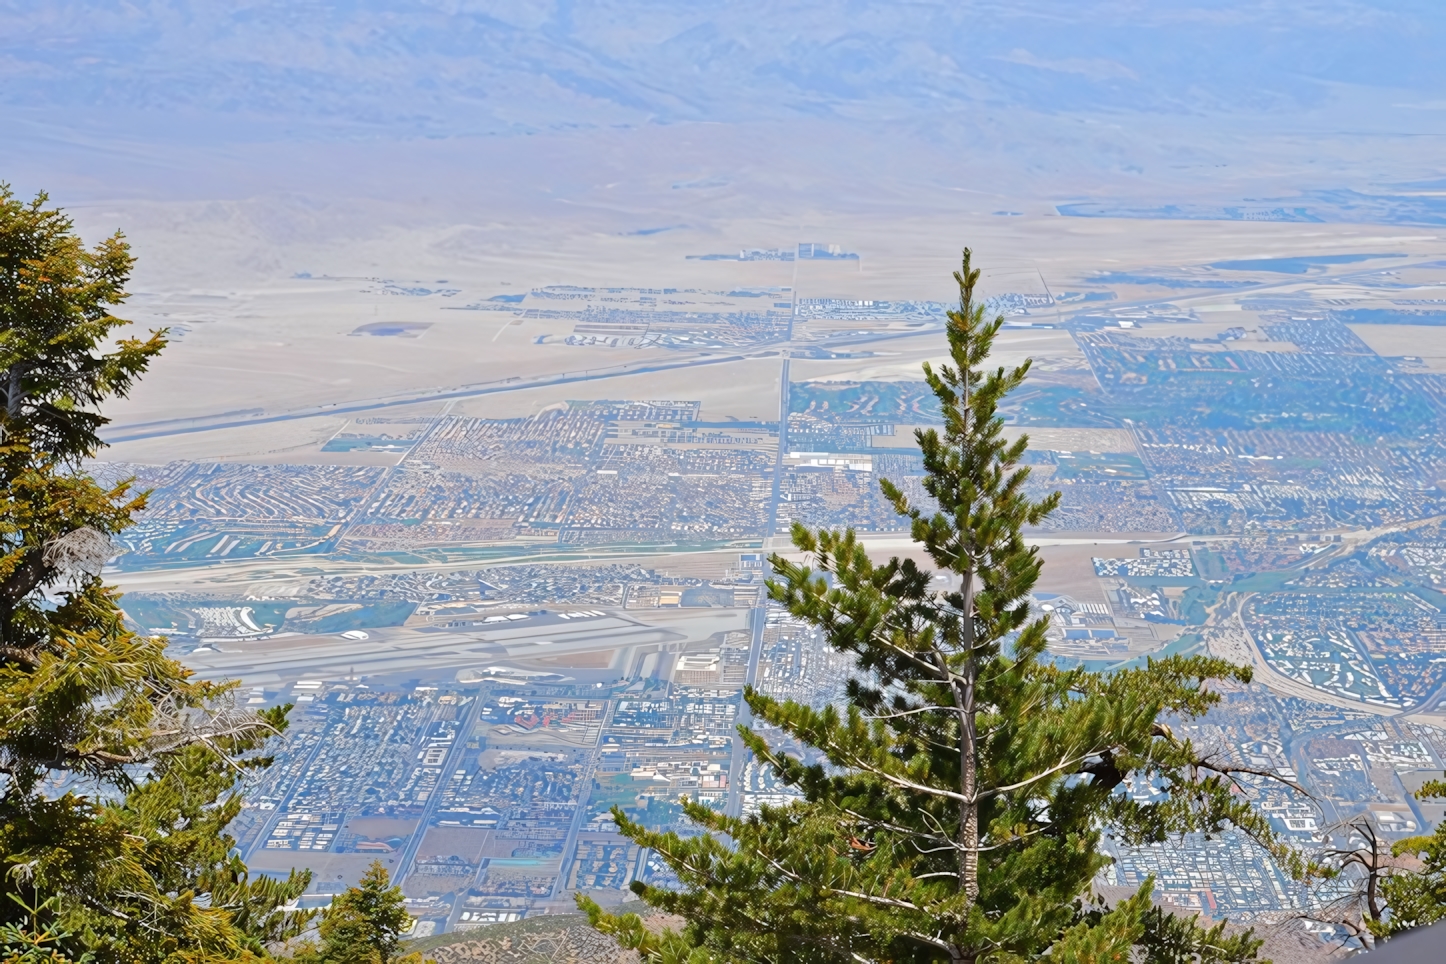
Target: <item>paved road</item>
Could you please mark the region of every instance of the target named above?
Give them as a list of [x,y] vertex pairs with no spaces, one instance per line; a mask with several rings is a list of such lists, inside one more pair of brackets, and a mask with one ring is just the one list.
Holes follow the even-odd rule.
[[765,546],[777,532],[777,511],[781,496],[781,486],[787,452],[787,426],[790,409],[790,359],[786,357],[782,361],[780,381],[780,401],[778,443],[773,480],[764,536]]
[[443,795],[443,791],[453,772],[459,769],[466,752],[466,746],[475,727],[483,701],[478,694],[471,697],[455,738],[441,766],[441,775],[437,785],[427,800],[422,814],[415,829],[397,860],[393,874],[393,883],[400,885],[410,873],[431,821]]
[[[674,359],[649,364],[637,363],[536,376],[516,377],[448,389],[425,389],[392,396],[361,399],[270,413],[259,409],[132,424],[112,424],[100,433],[108,444],[325,416],[349,414],[442,401],[470,398],[553,386],[634,376],[692,367],[710,366],[777,356],[791,344],[779,341],[761,344],[746,352],[722,355],[704,353],[684,355]],[[914,330],[864,333],[793,346],[800,349],[851,347],[875,342],[914,337],[940,329],[925,328]]]
[[492,382],[452,389],[429,389],[391,397],[366,399],[308,407],[270,414],[263,412],[227,414],[126,425],[111,425],[101,433],[107,444],[324,416],[348,414],[436,401],[460,399],[558,385],[667,371],[679,368],[730,363],[752,357],[765,357],[773,351],[759,355],[734,354],[725,356],[693,355],[676,360],[648,365],[628,365],[524,378],[514,377]]
[[379,498],[398,471],[398,467],[414,454],[437,430],[453,406],[454,401],[448,401],[439,410],[395,465],[389,466],[379,475],[375,483],[357,504],[360,510],[351,514],[334,536],[330,538],[329,550],[339,546],[348,534],[364,516],[375,500]]
[[562,848],[563,857],[553,889],[549,896],[554,899],[560,896],[571,868],[576,859],[576,847],[579,834],[589,808],[593,779],[602,753],[602,737],[611,723],[619,699],[610,699],[598,732],[598,740],[590,754],[578,782],[579,788],[578,803]]
[[[260,832],[254,839],[243,859],[249,863],[258,852],[263,850],[277,822],[287,815],[290,802],[294,796],[296,788],[302,784],[301,779],[292,782],[282,800],[278,801],[275,808],[266,819]],[[327,733],[323,730],[307,755],[306,760],[299,772],[304,774],[311,769],[320,750],[327,742]]]
[[[729,792],[726,813],[736,816],[741,813],[743,788],[741,778],[748,751],[740,739],[735,736],[729,771]],[[758,665],[760,660],[767,612],[766,605],[761,605],[752,611],[752,638],[745,680],[748,686],[756,685]],[[746,702],[740,701],[737,723],[745,726],[751,723],[751,712]]]
[[1214,655],[1239,663],[1251,665],[1255,672],[1255,680],[1281,695],[1290,696],[1328,705],[1390,717],[1402,714],[1403,709],[1384,706],[1339,696],[1298,681],[1279,672],[1270,665],[1243,621],[1242,611],[1253,594],[1246,594],[1220,608],[1226,622],[1221,625],[1207,628],[1205,632],[1209,651]]

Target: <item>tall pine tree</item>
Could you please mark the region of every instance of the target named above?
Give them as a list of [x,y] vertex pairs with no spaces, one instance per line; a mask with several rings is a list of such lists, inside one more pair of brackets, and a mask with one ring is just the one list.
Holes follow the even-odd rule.
[[99,451],[104,401],[125,394],[165,344],[164,331],[129,339],[112,309],[123,301],[133,258],[120,234],[87,250],[62,212],[48,207],[44,195],[25,203],[0,183],[0,941],[8,952],[118,962],[247,960],[296,934],[308,917],[283,909],[308,883],[305,874],[283,880],[250,877],[225,829],[240,810],[239,783],[250,769],[266,765],[263,744],[285,726],[285,709],[255,714],[235,705],[232,686],[200,682],[166,654],[164,638],[138,636],[125,627],[116,592],[99,578],[114,536],[128,527],[146,501],[126,484],[103,487],[83,472],[82,461]]
[[[1249,960],[1260,942],[1152,909],[1147,889],[1109,909],[1092,902],[1092,882],[1108,862],[1100,847],[1106,832],[1135,845],[1187,831],[1245,830],[1285,860],[1295,861],[1234,786],[1228,763],[1208,758],[1167,726],[1169,719],[1198,717],[1218,701],[1211,680],[1248,681],[1250,670],[1207,657],[1170,657],[1106,675],[1058,665],[1045,655],[1047,620],[1028,605],[1042,562],[1022,531],[1043,521],[1059,502],[1057,493],[1037,500],[1027,492],[1026,439],[1006,440],[998,405],[1027,378],[1028,368],[984,367],[1004,318],[988,319],[976,293],[979,275],[966,248],[956,280],[961,301],[948,317],[949,364],[923,372],[943,411],[943,428],[918,431],[927,501],[915,502],[887,480],[881,486],[946,584],[907,558],[876,565],[852,531],[811,531],[796,522],[792,540],[806,563],[774,555],[771,597],[856,660],[845,707],[814,708],[749,690],[744,695],[756,719],[815,751],[809,761],[784,754],[757,732],[739,728],[748,748],[803,799],[741,819],[689,802],[684,809],[704,833],[690,837],[654,832],[614,810],[622,833],[663,857],[682,883],[678,890],[633,884],[648,904],[686,920],[681,932],[652,933],[636,916],[613,917],[579,896],[596,925],[659,961],[686,961],[1124,961],[1137,948],[1163,962]],[[1146,802],[1120,791],[1128,779],[1149,780],[1158,793]]]

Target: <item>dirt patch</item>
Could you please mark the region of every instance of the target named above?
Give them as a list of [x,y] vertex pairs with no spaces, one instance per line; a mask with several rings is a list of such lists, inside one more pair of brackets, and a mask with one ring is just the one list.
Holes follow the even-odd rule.
[[406,949],[419,951],[440,964],[532,964],[536,962],[607,962],[611,964],[635,964],[639,959],[635,952],[623,950],[612,938],[593,929],[581,915],[571,914],[531,918],[513,923],[500,924],[409,943]]
[[1091,428],[1055,428],[1030,426],[1026,429],[1012,428],[1005,429],[1005,435],[1013,440],[1021,434],[1028,434],[1030,448],[1034,450],[1050,450],[1074,452],[1084,452],[1137,453],[1133,434],[1125,429]]
[[416,827],[417,821],[413,819],[401,819],[381,817],[354,818],[346,822],[345,828],[363,839],[384,840],[394,837],[408,837]]
[[1434,372],[1446,372],[1446,333],[1440,329],[1414,325],[1348,325],[1351,331],[1379,355],[1390,357],[1412,356],[1419,359],[1425,369]]
[[310,869],[313,873],[312,893],[334,893],[359,883],[362,876],[375,860],[379,860],[389,873],[394,874],[398,871],[394,856],[370,854],[298,853],[277,850],[262,851],[252,856],[247,865],[254,872],[288,873],[291,869]]
[[458,856],[473,864],[479,861],[493,833],[493,830],[461,827],[432,827],[427,832],[418,850],[419,861],[428,857]]

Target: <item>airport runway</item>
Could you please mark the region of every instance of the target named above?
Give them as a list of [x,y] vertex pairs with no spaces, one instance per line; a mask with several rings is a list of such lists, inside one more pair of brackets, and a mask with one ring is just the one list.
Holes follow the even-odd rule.
[[[676,642],[689,638],[681,633],[613,614],[564,619],[555,613],[507,623],[457,630],[439,630],[431,627],[371,629],[366,640],[347,639],[341,636],[286,636],[205,644],[179,658],[204,680],[237,679],[250,686],[272,686],[297,680],[414,673],[426,677],[450,676],[464,669],[479,671],[514,661]],[[557,672],[566,674],[565,663],[559,662]]]

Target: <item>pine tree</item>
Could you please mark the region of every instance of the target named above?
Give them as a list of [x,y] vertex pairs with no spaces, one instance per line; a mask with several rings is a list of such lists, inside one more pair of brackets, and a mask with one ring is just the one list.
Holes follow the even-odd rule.
[[0,183],[0,431],[0,437],[16,435],[53,457],[66,461],[93,455],[102,444],[96,432],[108,421],[97,409],[105,399],[125,395],[165,344],[165,332],[155,331],[147,339],[114,337],[127,323],[110,312],[127,298],[124,288],[135,261],[119,231],[89,252],[62,211],[47,207],[48,197],[42,193],[27,204],[15,197],[8,184]]
[[[918,431],[927,500],[917,503],[888,481],[881,487],[947,584],[906,558],[875,565],[853,533],[792,527],[793,544],[808,562],[772,557],[771,597],[856,660],[845,707],[813,708],[748,690],[745,697],[756,719],[815,751],[809,761],[783,753],[757,732],[739,727],[747,747],[803,799],[741,819],[686,801],[684,810],[704,833],[690,837],[651,831],[614,809],[622,833],[665,859],[682,884],[681,890],[632,885],[648,904],[686,919],[682,931],[653,934],[635,916],[613,917],[579,895],[595,925],[660,961],[1125,961],[1135,948],[1172,962],[1249,960],[1260,943],[1248,934],[1233,936],[1152,910],[1148,887],[1109,910],[1091,899],[1092,882],[1107,863],[1100,846],[1107,832],[1130,844],[1159,841],[1174,833],[1241,828],[1300,871],[1300,863],[1235,789],[1229,763],[1207,758],[1171,731],[1168,720],[1200,716],[1219,700],[1207,685],[1214,680],[1249,681],[1250,670],[1208,657],[1169,657],[1105,675],[1061,666],[1045,655],[1047,620],[1028,605],[1042,562],[1022,531],[1045,520],[1059,496],[1031,497],[1024,436],[1008,442],[998,405],[1025,380],[1029,366],[984,368],[1003,317],[987,320],[975,293],[979,275],[966,248],[947,332],[951,364],[923,371],[942,408],[944,428]],[[1119,791],[1129,779],[1150,781],[1159,796],[1143,802]]]
[[400,888],[390,886],[389,875],[380,861],[374,861],[357,886],[349,888],[335,899],[323,915],[318,930],[320,944],[308,944],[298,950],[294,957],[296,964],[391,964],[395,961],[423,963],[419,954],[398,957],[403,935],[411,925],[412,920],[405,910]]
[[[1391,922],[1386,915],[1386,885],[1393,876],[1406,870],[1410,858],[1402,859],[1400,845],[1411,841],[1391,843],[1372,814],[1367,811],[1324,829],[1326,845],[1313,857],[1320,869],[1316,881],[1321,892],[1308,902],[1310,919],[1331,924],[1354,940],[1369,943],[1373,935],[1389,934]],[[1335,844],[1341,838],[1345,839],[1345,846]]]
[[[1390,873],[1380,875],[1378,886],[1381,899],[1389,912],[1385,914],[1372,914],[1364,923],[1375,938],[1388,940],[1393,935],[1437,922],[1446,917],[1446,822],[1442,822],[1432,834],[1403,839],[1392,844],[1392,855],[1397,858],[1408,855],[1419,861],[1419,867],[1408,869],[1397,865]],[[1446,773],[1442,779],[1426,782],[1415,795],[1420,798],[1446,798]]]
[[100,450],[101,403],[128,391],[166,342],[161,330],[144,339],[120,337],[125,322],[110,311],[122,301],[133,258],[120,234],[87,251],[62,212],[48,208],[44,194],[25,204],[0,184],[0,924],[9,942],[31,940],[31,950],[105,962],[245,960],[294,935],[307,918],[281,909],[307,886],[305,874],[283,881],[251,879],[224,830],[242,805],[237,791],[247,772],[269,762],[260,751],[285,725],[285,708],[258,714],[235,706],[234,687],[197,681],[166,653],[164,638],[138,636],[126,628],[116,592],[99,578],[115,537],[146,503],[127,483],[104,488],[83,472],[82,461]]

